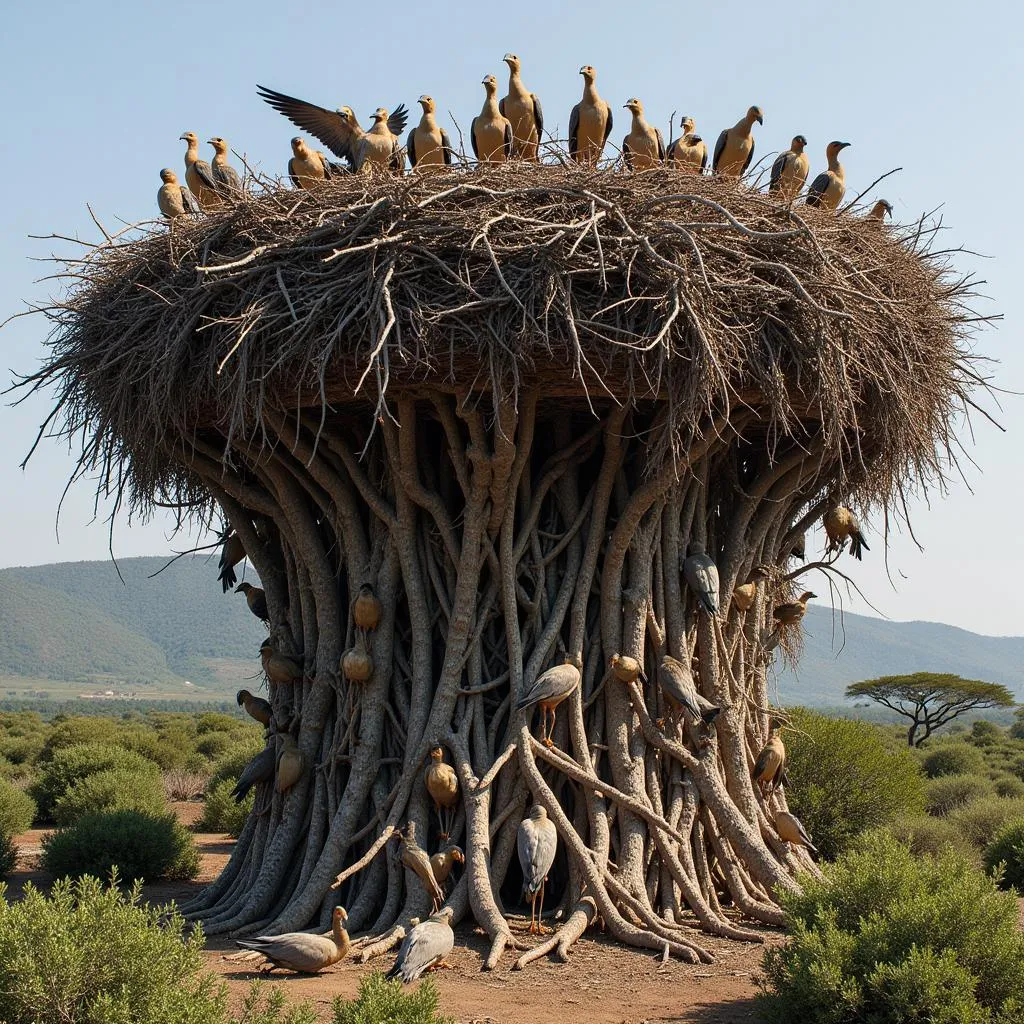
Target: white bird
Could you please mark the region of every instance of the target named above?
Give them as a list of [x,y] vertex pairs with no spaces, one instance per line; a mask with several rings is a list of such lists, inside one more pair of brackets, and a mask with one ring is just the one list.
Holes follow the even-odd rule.
[[715,617],[720,613],[720,584],[718,570],[713,560],[706,554],[704,544],[694,540],[689,546],[689,555],[684,562],[683,569],[685,581],[696,597],[701,608],[710,616]]
[[453,910],[449,907],[444,907],[440,911],[415,925],[406,936],[401,945],[395,963],[385,976],[389,980],[398,978],[405,984],[415,981],[426,971],[440,963],[453,950],[455,937],[451,925]]
[[[544,898],[544,888],[557,851],[557,830],[543,806],[536,804],[531,807],[527,817],[521,823],[518,830],[517,847],[524,880],[523,889],[531,904],[531,918],[530,933],[543,933],[541,922]],[[540,911],[536,912],[539,897]]]

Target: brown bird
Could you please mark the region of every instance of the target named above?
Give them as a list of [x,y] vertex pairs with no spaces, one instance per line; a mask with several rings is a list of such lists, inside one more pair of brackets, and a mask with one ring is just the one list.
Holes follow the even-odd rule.
[[721,713],[721,708],[708,702],[698,691],[689,666],[668,655],[663,655],[658,671],[658,681],[669,700],[678,709],[684,709],[695,723],[710,724]]
[[[543,743],[549,748],[554,745],[551,736],[554,728],[556,708],[578,688],[581,682],[582,658],[581,653],[571,657],[567,656],[564,663],[550,668],[535,679],[532,685],[521,697],[516,706],[517,712],[540,704],[542,711],[542,729]],[[551,724],[547,729],[547,717],[550,712]]]
[[863,551],[870,550],[866,543],[857,518],[848,507],[840,505],[828,511],[823,518],[823,525],[828,539],[827,552],[842,551],[848,538],[850,542],[850,555],[862,561]]
[[426,167],[452,165],[453,152],[450,138],[445,130],[439,127],[436,122],[436,104],[431,96],[421,95],[418,101],[422,108],[423,113],[419,123],[409,134],[406,147],[412,168],[421,170]]
[[215,154],[211,165],[213,178],[218,196],[223,199],[238,195],[242,190],[242,183],[237,171],[228,163],[228,154],[229,146],[226,140],[220,137],[213,137],[207,141],[214,148]]
[[229,527],[222,535],[222,547],[219,562],[219,574],[218,578],[222,584],[222,592],[226,593],[238,582],[234,567],[246,558],[246,551],[239,536]]
[[171,220],[179,217],[200,215],[200,207],[191,192],[185,187],[179,184],[177,176],[173,170],[167,168],[160,170],[162,184],[157,193],[158,208],[163,215]]
[[303,677],[303,671],[302,666],[291,658],[276,651],[268,638],[261,646],[260,655],[264,671],[269,681],[276,684],[290,683]]
[[301,778],[305,770],[305,757],[298,747],[294,737],[286,732],[283,736],[283,749],[278,760],[276,784],[277,791],[282,793],[293,787]]
[[471,121],[471,143],[474,154],[479,163],[502,163],[512,158],[513,150],[513,138],[511,122],[501,114],[497,98],[498,80],[491,74],[481,80],[487,94],[480,114]]
[[436,880],[443,889],[448,878],[455,864],[465,864],[465,857],[463,851],[457,846],[451,846],[437,852],[430,857],[431,866]]
[[374,669],[374,663],[371,655],[367,652],[361,643],[355,647],[351,648],[344,653],[341,660],[341,669],[344,676],[351,682],[365,682],[372,676]]
[[[554,862],[557,849],[557,832],[555,824],[549,819],[546,809],[539,803],[531,807],[527,817],[520,824],[517,837],[517,848],[523,875],[523,894],[531,903],[531,918],[530,933],[544,933],[541,921],[543,912],[544,892],[548,874]],[[540,904],[539,911],[537,907],[538,899]]]
[[609,667],[618,681],[625,683],[630,683],[639,680],[646,684],[647,680],[640,662],[634,658],[614,653],[609,660]]
[[523,84],[520,76],[521,62],[515,54],[507,53],[503,58],[509,69],[509,79],[508,94],[499,102],[499,111],[511,124],[513,157],[536,162],[543,129],[543,114],[540,102],[536,94],[529,92]]
[[807,591],[794,601],[784,603],[775,607],[773,611],[773,617],[782,626],[788,626],[798,623],[805,615],[808,600],[818,596],[814,593]]
[[796,816],[788,812],[779,810],[774,814],[774,826],[780,837],[785,842],[792,845],[805,847],[813,854],[817,856],[818,852],[805,828]]
[[427,790],[434,802],[441,828],[441,838],[448,838],[454,816],[454,809],[458,802],[458,781],[456,773],[452,766],[444,762],[444,751],[439,745],[430,750],[429,755],[431,760],[425,771],[425,782]]
[[631,129],[623,141],[623,156],[627,167],[631,170],[641,171],[654,168],[665,160],[665,146],[660,130],[649,125],[644,116],[644,107],[640,100],[634,97],[624,104],[624,108],[630,110],[632,116]]
[[756,581],[753,580],[736,587],[733,592],[733,603],[738,610],[745,611],[751,607],[756,599],[757,587]]
[[722,176],[741,177],[750,166],[754,152],[755,145],[752,133],[752,127],[755,122],[763,126],[763,112],[759,106],[751,106],[745,115],[732,127],[722,131],[716,143],[712,164],[713,172]]
[[322,154],[312,151],[301,137],[294,137],[291,141],[292,156],[288,162],[288,173],[294,187],[308,190],[312,189],[333,175],[330,164]]
[[591,65],[583,65],[578,73],[584,77],[583,99],[572,108],[569,121],[569,150],[571,158],[580,163],[595,165],[600,159],[613,126],[612,111],[609,104],[600,97],[595,87],[596,71]]
[[408,822],[404,830],[398,832],[401,845],[401,860],[404,865],[412,870],[420,880],[425,890],[433,902],[433,911],[436,913],[444,901],[444,895],[434,876],[429,856],[418,844],[415,837],[415,828],[413,822]]
[[681,137],[675,140],[670,144],[667,155],[668,162],[672,165],[687,171],[698,174],[702,174],[706,168],[708,156],[707,146],[701,137],[695,133],[695,122],[692,117],[684,116],[680,123],[683,130]]
[[802,135],[797,135],[792,140],[790,149],[778,156],[771,167],[769,189],[770,193],[777,193],[784,202],[790,202],[797,197],[804,186],[809,172],[809,158],[804,151],[807,144],[806,138]]
[[806,201],[807,205],[824,208],[835,211],[845,195],[845,171],[838,158],[840,152],[851,144],[846,142],[833,141],[828,144],[826,151],[828,167],[814,179],[809,189]]
[[781,723],[773,720],[770,730],[769,739],[758,755],[752,771],[752,779],[759,787],[762,797],[770,794],[780,783],[785,769],[786,751],[781,736]]
[[238,706],[243,707],[252,718],[266,726],[271,724],[273,713],[272,705],[263,698],[254,695],[246,689],[240,689],[236,696]]
[[265,591],[246,582],[244,582],[235,588],[235,592],[244,594],[250,611],[265,623],[269,623],[269,614]]
[[872,208],[866,216],[866,220],[879,223],[884,222],[886,216],[892,218],[893,209],[892,205],[886,200],[882,199],[875,202]]
[[349,937],[344,927],[347,916],[345,909],[339,906],[334,909],[332,917],[332,936],[327,936],[298,932],[269,936],[262,936],[235,941],[239,947],[260,952],[271,962],[271,971],[275,968],[287,969],[299,973],[314,974],[344,959],[348,954],[350,947]]
[[185,132],[179,138],[187,143],[187,147],[184,160],[186,185],[196,199],[201,209],[205,211],[216,208],[221,202],[210,164],[206,161],[199,158],[198,147],[198,138],[194,132]]
[[376,597],[373,585],[367,582],[361,585],[353,604],[352,614],[355,626],[364,635],[378,628],[382,615],[383,610],[380,600]]
[[240,804],[253,786],[270,780],[273,776],[276,759],[275,743],[271,740],[266,745],[262,751],[253,757],[240,774],[231,793],[236,803]]

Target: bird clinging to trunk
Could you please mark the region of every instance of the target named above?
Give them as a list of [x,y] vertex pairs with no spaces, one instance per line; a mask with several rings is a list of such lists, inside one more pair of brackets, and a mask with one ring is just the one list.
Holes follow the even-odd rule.
[[430,860],[435,879],[443,889],[455,864],[465,864],[465,857],[461,848],[457,846],[450,846],[430,856]]
[[624,683],[630,683],[639,680],[645,684],[647,680],[641,664],[638,660],[629,656],[613,653],[609,660],[609,668],[617,680]]
[[630,111],[632,118],[630,132],[624,137],[622,150],[625,163],[630,170],[641,171],[651,169],[661,164],[665,158],[665,145],[660,129],[650,126],[644,116],[644,108],[641,101],[635,97],[628,100],[624,107]]
[[503,163],[512,158],[513,150],[513,138],[511,122],[501,113],[497,99],[498,82],[494,75],[488,75],[482,81],[485,91],[485,100],[480,114],[471,121],[471,144],[476,159],[481,163]]
[[365,639],[368,633],[377,629],[381,620],[383,609],[380,601],[376,596],[373,586],[368,582],[362,584],[353,603],[352,611],[354,625]]
[[802,189],[809,173],[809,158],[804,151],[808,140],[802,135],[797,135],[792,140],[790,149],[777,157],[771,168],[769,191],[777,194],[784,202],[790,202],[795,199]]
[[263,750],[253,757],[243,770],[231,792],[236,802],[240,804],[253,786],[268,781],[273,777],[276,759],[276,748],[272,737]]
[[506,53],[503,59],[509,69],[509,80],[508,93],[499,103],[499,112],[510,122],[512,134],[512,153],[515,158],[537,162],[543,127],[543,113],[538,97],[526,89],[521,80],[521,61],[515,54]]
[[454,816],[454,810],[458,802],[458,781],[455,769],[444,761],[444,751],[440,746],[436,746],[429,751],[430,763],[425,770],[424,779],[426,787],[435,805],[441,829],[441,838],[448,838]]
[[213,209],[221,204],[211,166],[207,161],[200,159],[198,149],[198,136],[193,132],[185,132],[180,137],[187,145],[184,161],[186,184],[204,212]]
[[177,176],[169,167],[159,171],[162,184],[157,193],[158,207],[161,213],[170,220],[182,217],[199,215],[201,211],[198,203],[190,191],[179,183]]
[[805,828],[796,816],[788,812],[779,810],[774,815],[774,827],[783,841],[789,844],[806,848],[817,857],[818,852]]
[[833,141],[827,145],[826,152],[828,164],[827,169],[816,176],[809,189],[806,204],[835,211],[845,195],[845,170],[838,158],[841,151],[851,145],[847,142]]
[[305,757],[299,749],[293,736],[286,732],[283,736],[283,749],[279,758],[277,768],[276,787],[277,791],[282,793],[293,787],[301,778],[305,770]]
[[239,947],[260,952],[270,961],[272,971],[275,967],[294,971],[298,973],[314,974],[342,960],[349,954],[350,942],[344,924],[347,919],[347,913],[343,907],[337,906],[332,913],[332,936],[327,936],[298,932],[269,936],[261,936],[235,941]]
[[763,112],[759,106],[751,106],[746,113],[733,127],[725,129],[721,132],[715,146],[712,164],[713,172],[722,176],[741,177],[747,170],[752,162],[755,146],[752,129],[754,123],[763,125]]
[[409,132],[406,147],[412,168],[422,170],[429,167],[443,167],[452,163],[453,153],[451,142],[447,132],[438,126],[436,120],[436,104],[431,96],[421,95],[418,100],[423,112],[419,124]]
[[236,697],[238,706],[243,707],[251,717],[265,726],[270,726],[273,715],[273,710],[270,702],[261,697],[254,695],[246,689],[242,689],[237,692]]
[[[517,848],[523,875],[523,891],[531,906],[531,918],[530,933],[543,934],[544,930],[541,921],[543,912],[544,892],[548,874],[553,864],[557,849],[557,829],[549,818],[546,809],[538,803],[531,807],[527,817],[520,823],[517,839]],[[537,907],[538,897],[540,902],[539,913]]]
[[570,157],[577,162],[593,166],[600,160],[613,125],[611,106],[599,96],[595,85],[596,71],[591,65],[583,65],[578,73],[584,77],[583,96],[570,113],[568,136]]
[[793,625],[801,621],[805,614],[808,600],[817,597],[815,593],[807,591],[794,601],[781,604],[775,607],[773,611],[773,617],[782,627]]
[[229,146],[227,141],[220,137],[213,137],[207,141],[214,149],[215,153],[211,166],[213,178],[218,196],[222,199],[226,199],[239,195],[242,190],[242,182],[238,172],[228,163],[228,154]]
[[770,795],[781,782],[785,770],[786,752],[781,736],[781,723],[773,720],[770,730],[769,739],[759,753],[752,770],[751,777],[758,786],[763,797]]
[[250,611],[265,624],[269,624],[269,614],[265,591],[247,582],[243,582],[235,588],[235,592],[244,594]]
[[261,660],[265,675],[270,683],[279,684],[291,683],[296,680],[301,680],[304,674],[302,666],[293,659],[277,651],[268,637],[261,646],[260,651]]
[[669,655],[663,655],[658,671],[658,681],[669,700],[675,707],[686,711],[695,724],[700,723],[708,725],[719,715],[721,708],[708,702],[698,691],[690,667]]
[[218,565],[219,569],[218,578],[222,585],[222,592],[226,593],[236,585],[237,579],[235,568],[240,562],[244,560],[247,554],[241,539],[235,531],[229,527],[222,535],[222,547]]
[[704,545],[701,541],[692,541],[689,546],[689,554],[683,564],[683,573],[686,583],[697,599],[699,607],[708,615],[714,617],[718,615],[720,610],[720,585],[718,569],[713,560],[706,553]]
[[[582,658],[580,654],[567,657],[562,665],[553,666],[536,678],[532,685],[524,692],[516,706],[517,711],[525,710],[539,704],[542,710],[542,742],[549,748],[554,745],[551,736],[554,728],[556,708],[578,688],[581,682]],[[550,728],[547,727],[547,717],[550,712]]]
[[850,543],[850,554],[858,560],[862,560],[864,550],[870,550],[865,540],[857,518],[849,508],[839,505],[829,510],[823,517],[823,525],[828,539],[827,552],[842,551],[848,538]]
[[405,985],[416,980],[427,970],[441,963],[453,949],[455,936],[450,924],[454,914],[452,907],[444,907],[440,911],[415,925],[406,936],[401,945],[394,964],[385,976],[388,980],[399,979]]
[[403,830],[398,831],[401,849],[401,862],[417,875],[424,889],[432,899],[434,913],[440,908],[444,900],[444,894],[433,873],[429,856],[418,844],[415,837],[415,825],[409,821]]

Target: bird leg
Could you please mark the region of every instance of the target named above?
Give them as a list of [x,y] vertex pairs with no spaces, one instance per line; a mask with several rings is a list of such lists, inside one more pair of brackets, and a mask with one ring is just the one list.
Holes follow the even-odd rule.
[[536,934],[536,904],[537,894],[534,894],[531,900],[531,921],[529,930],[529,934]]
[[550,932],[552,929],[545,929],[542,922],[544,899],[546,883],[546,876],[542,881],[540,891],[540,910],[537,919],[537,934],[544,935],[546,931]]
[[[550,709],[550,725],[543,741],[545,746],[550,749],[554,746],[551,736],[552,735],[555,723],[555,709]],[[545,714],[545,720],[547,717]]]

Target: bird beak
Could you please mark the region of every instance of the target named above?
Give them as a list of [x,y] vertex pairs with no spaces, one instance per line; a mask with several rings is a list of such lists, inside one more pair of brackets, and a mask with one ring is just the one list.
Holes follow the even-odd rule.
[[702,138],[698,135],[693,135],[692,138],[693,142],[698,143],[703,142]]
[[840,149],[848,148],[851,144],[847,142],[841,142],[839,146]]
[[763,126],[763,116],[758,116],[756,119],[759,124]]
[[179,138],[181,140],[186,140],[186,135],[182,134]]

